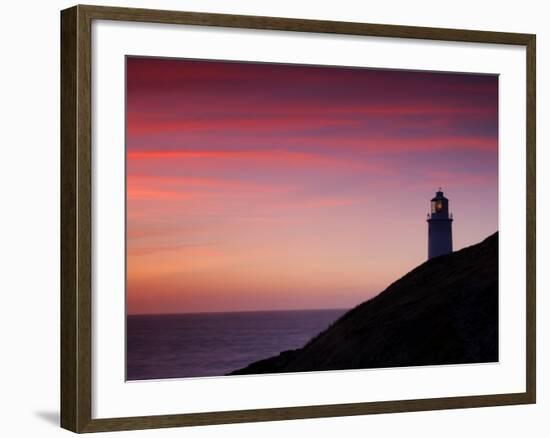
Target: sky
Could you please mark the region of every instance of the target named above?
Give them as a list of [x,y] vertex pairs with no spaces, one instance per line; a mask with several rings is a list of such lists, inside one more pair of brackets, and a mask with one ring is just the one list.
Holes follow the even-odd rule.
[[427,259],[427,222],[429,201],[441,186],[454,216],[453,241],[455,250],[478,242],[498,230],[498,76],[336,67],[127,57],[126,169],[127,173],[127,313],[131,314],[334,308],[351,308],[375,295]]

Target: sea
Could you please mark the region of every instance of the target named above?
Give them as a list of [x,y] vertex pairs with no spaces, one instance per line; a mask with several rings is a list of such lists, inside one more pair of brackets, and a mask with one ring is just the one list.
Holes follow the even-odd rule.
[[195,377],[220,376],[244,367],[253,362],[276,355],[283,351],[301,347],[342,315],[346,309],[317,310],[259,311],[216,313],[202,313],[147,315],[128,315],[126,330],[126,380],[138,380]]

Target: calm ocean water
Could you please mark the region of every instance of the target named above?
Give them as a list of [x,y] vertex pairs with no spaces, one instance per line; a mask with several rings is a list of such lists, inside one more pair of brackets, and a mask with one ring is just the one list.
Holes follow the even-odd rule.
[[127,320],[127,380],[134,380],[210,376],[219,376],[243,367],[252,362],[275,355],[285,350],[299,348],[343,314],[345,310],[310,310],[276,311],[155,315],[128,315]]

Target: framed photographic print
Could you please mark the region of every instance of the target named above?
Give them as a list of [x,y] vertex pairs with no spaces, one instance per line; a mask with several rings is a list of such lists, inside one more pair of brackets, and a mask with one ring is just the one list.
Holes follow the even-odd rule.
[[90,6],[76,6],[61,12],[61,263],[61,423],[75,433],[535,403],[535,35],[525,34]]

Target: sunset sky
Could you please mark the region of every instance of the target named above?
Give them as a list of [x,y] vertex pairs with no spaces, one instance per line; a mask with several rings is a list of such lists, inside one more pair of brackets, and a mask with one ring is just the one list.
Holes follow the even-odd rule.
[[270,64],[199,61],[128,57],[127,66],[127,307],[130,314],[351,307],[378,293],[427,258],[427,215],[430,200],[441,185],[454,215],[453,232],[455,250],[478,242],[498,229],[498,78],[494,76]]

